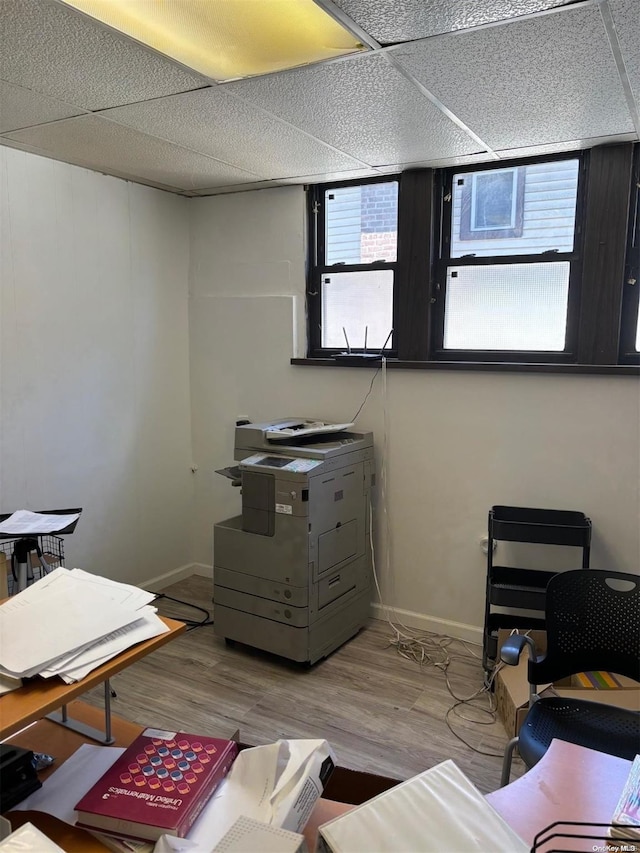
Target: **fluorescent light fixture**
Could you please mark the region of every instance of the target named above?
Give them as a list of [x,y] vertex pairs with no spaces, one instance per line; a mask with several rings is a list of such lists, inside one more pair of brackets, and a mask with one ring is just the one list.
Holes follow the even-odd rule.
[[312,0],[62,0],[69,5],[217,82],[260,75],[321,61],[366,49],[358,40]]

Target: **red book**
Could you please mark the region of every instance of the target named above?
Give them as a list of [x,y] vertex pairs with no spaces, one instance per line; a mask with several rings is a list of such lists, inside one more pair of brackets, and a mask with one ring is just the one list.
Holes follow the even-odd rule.
[[234,741],[187,734],[147,729],[125,751],[77,804],[78,825],[112,834],[144,840],[156,840],[164,834],[184,837],[231,767],[238,753],[238,745]]

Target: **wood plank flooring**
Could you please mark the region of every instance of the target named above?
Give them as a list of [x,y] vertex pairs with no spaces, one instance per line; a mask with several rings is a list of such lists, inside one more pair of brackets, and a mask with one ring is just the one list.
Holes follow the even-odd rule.
[[[451,757],[484,794],[499,787],[503,749],[508,739],[502,724],[481,709],[489,709],[486,694],[476,705],[463,704],[451,711],[456,702],[440,669],[403,658],[390,643],[394,635],[388,623],[372,619],[365,629],[326,659],[308,669],[242,645],[227,646],[210,625],[193,629],[119,674],[111,683],[117,695],[112,701],[113,712],[138,724],[229,737],[238,729],[243,742],[259,745],[284,737],[328,739],[340,765],[402,779],[407,778]],[[480,648],[453,641],[447,648],[451,660],[446,674],[455,697],[468,697],[482,688],[484,675],[479,658]],[[167,595],[200,606],[212,613],[212,581],[195,576],[162,590]],[[163,598],[157,604],[162,615],[198,621],[205,615]],[[98,687],[85,697],[88,702],[102,707],[103,691]],[[515,759],[512,779],[524,772],[522,763]]]

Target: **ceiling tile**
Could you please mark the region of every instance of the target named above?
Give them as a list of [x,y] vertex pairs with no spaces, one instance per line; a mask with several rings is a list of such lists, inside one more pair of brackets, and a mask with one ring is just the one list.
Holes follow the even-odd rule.
[[442,168],[448,168],[456,166],[470,165],[478,163],[495,162],[495,157],[489,153],[485,151],[472,154],[440,159],[431,159],[428,161],[419,161],[410,163],[394,164],[384,168],[386,172],[398,172],[402,170],[411,169],[431,168],[435,169]]
[[214,195],[237,191],[245,191],[251,189],[262,189],[280,186],[287,186],[303,184],[315,184],[319,183],[358,180],[362,180],[374,177],[378,177],[383,174],[380,170],[369,168],[342,171],[317,173],[293,176],[289,178],[276,179],[252,184],[243,185],[236,187],[214,187],[197,190],[192,194],[197,196],[208,195]]
[[189,73],[174,63],[76,12],[50,0],[0,0],[0,78],[49,95],[90,110],[100,109],[202,87],[206,82],[202,77]]
[[228,94],[220,86],[109,110],[102,114],[116,121],[270,178],[292,177],[310,172],[334,171],[358,168],[361,164],[251,105]]
[[478,144],[439,110],[380,55],[371,54],[344,61],[308,67],[291,73],[283,73],[226,84],[232,93],[297,126],[364,163],[373,166],[464,154],[479,150]]
[[614,134],[601,137],[593,137],[586,139],[571,140],[563,142],[531,146],[514,149],[500,149],[495,152],[502,159],[515,159],[529,157],[539,157],[547,155],[588,149],[602,145],[615,143],[634,142],[639,138],[635,132],[625,134]]
[[57,100],[0,80],[0,133],[75,116],[83,112],[77,108]]
[[374,3],[369,0],[335,0],[336,4],[355,22],[380,43],[385,44],[414,40],[512,18],[563,5],[574,0],[495,0],[480,2],[476,0],[431,0],[425,3],[414,0],[386,0]]
[[5,137],[62,160],[110,174],[131,179],[141,178],[145,181],[182,190],[191,190],[202,187],[231,185],[255,181],[259,176],[230,166],[205,156],[154,138],[97,116],[83,116],[10,133]]
[[629,132],[634,130],[615,63],[597,5],[565,9],[548,15],[473,31],[442,36],[390,49],[398,61],[494,150]]
[[239,185],[219,186],[215,186],[204,188],[200,188],[187,194],[191,197],[197,197],[226,194],[230,193],[251,191],[263,189],[267,189],[283,185],[280,181],[270,180],[243,184]]
[[614,22],[616,33],[637,107],[640,112],[640,8],[638,0],[608,0]]

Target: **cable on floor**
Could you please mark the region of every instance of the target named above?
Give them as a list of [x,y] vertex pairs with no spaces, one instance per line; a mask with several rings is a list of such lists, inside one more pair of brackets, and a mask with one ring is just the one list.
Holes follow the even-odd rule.
[[188,607],[198,610],[206,616],[200,621],[186,619],[179,616],[173,616],[167,615],[167,618],[174,618],[182,622],[187,625],[187,632],[198,628],[214,624],[209,611],[197,605],[180,599],[174,598],[162,592],[152,592],[156,597],[156,601],[163,599]]
[[[451,733],[474,752],[492,757],[502,758],[502,753],[485,751],[471,744],[453,729],[450,718],[453,714],[468,723],[491,726],[497,719],[497,711],[492,688],[495,677],[502,664],[498,664],[491,673],[489,680],[470,696],[458,696],[451,685],[449,670],[452,661],[481,657],[471,647],[471,643],[446,636],[410,628],[403,624],[394,607],[386,604],[383,598],[377,573],[373,535],[373,511],[370,503],[369,512],[369,535],[374,583],[382,611],[392,631],[388,647],[394,647],[400,656],[421,666],[429,666],[441,671],[448,691],[455,701],[445,714],[444,721]],[[386,360],[382,360],[383,431],[380,478],[381,486],[381,511],[384,517],[384,530],[386,538],[386,575],[391,585],[390,593],[391,601],[395,598],[393,585],[394,577],[390,570],[390,555],[392,542],[389,515],[387,511],[387,485],[388,475],[386,465],[389,426],[388,421]],[[369,390],[357,414],[361,411],[371,392],[378,370],[370,383]],[[451,647],[456,643],[461,644],[467,654],[454,652]],[[487,719],[473,719],[463,714],[470,711]]]

